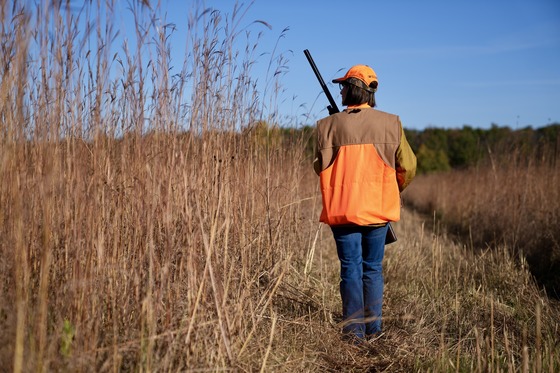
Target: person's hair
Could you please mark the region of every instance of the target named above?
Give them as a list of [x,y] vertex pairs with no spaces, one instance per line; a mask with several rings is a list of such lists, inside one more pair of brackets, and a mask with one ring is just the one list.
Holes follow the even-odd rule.
[[378,83],[375,81],[371,83],[369,87],[368,87],[360,80],[356,78],[349,78],[342,83],[348,86],[348,90],[343,104],[347,106],[352,105],[359,105],[365,103],[372,107],[376,107],[375,98],[375,93],[374,93],[377,88]]

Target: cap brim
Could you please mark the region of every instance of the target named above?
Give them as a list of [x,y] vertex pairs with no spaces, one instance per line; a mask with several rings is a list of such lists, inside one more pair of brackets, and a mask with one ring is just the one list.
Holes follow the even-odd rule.
[[339,83],[346,80],[346,78],[344,77],[340,77],[342,78],[338,78],[331,81],[334,83]]

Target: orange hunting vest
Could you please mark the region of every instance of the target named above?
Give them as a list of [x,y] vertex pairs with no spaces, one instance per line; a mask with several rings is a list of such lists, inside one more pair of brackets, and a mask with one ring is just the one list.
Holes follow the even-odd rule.
[[326,118],[318,122],[318,154],[320,165],[320,178],[323,206],[320,221],[330,225],[345,225],[349,224],[368,225],[400,220],[400,196],[395,167],[395,154],[400,142],[402,128],[397,116],[372,109],[354,111],[345,111]]

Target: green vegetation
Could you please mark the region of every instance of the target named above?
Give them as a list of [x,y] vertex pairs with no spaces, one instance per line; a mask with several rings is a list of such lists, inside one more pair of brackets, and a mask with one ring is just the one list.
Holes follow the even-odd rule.
[[[466,125],[460,129],[428,128],[421,130],[404,129],[406,136],[418,159],[418,174],[424,174],[438,172],[446,172],[454,169],[462,170],[480,166],[504,164],[511,163],[516,165],[539,164],[557,165],[560,157],[560,124],[555,123],[535,129],[530,127],[514,130],[508,127],[500,127],[494,124],[488,129],[476,129]],[[306,153],[309,157],[313,156],[315,140],[312,135],[313,128],[309,125],[298,129],[277,127],[261,122],[257,131],[258,137],[263,138],[272,136],[284,144],[292,144],[294,139],[304,139],[306,146]]]
[[60,344],[60,352],[63,357],[71,357],[71,348],[73,339],[75,335],[75,329],[69,320],[64,320]]
[[513,130],[508,127],[500,127],[493,124],[490,129],[475,129],[469,126],[458,129],[429,128],[422,130],[405,130],[408,139],[413,149],[418,155],[418,168],[420,173],[447,171],[451,169],[463,169],[493,162],[513,162],[517,164],[525,164],[536,161],[556,165],[560,155],[560,124],[554,123],[544,127],[535,129],[529,127],[517,130]]

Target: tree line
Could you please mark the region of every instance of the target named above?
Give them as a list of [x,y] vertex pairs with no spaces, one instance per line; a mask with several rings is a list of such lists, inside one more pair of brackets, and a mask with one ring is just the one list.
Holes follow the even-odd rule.
[[491,163],[495,166],[497,162],[512,161],[519,165],[535,162],[556,165],[560,149],[560,124],[554,123],[540,128],[527,127],[519,129],[512,129],[506,126],[499,126],[494,124],[488,129],[479,129],[466,125],[459,129],[427,128],[423,130],[405,130],[407,138],[418,158],[418,173],[438,172],[471,167]]
[[[539,128],[527,127],[519,129],[513,129],[507,126],[500,126],[493,124],[487,130],[465,125],[461,128],[442,128],[430,127],[421,130],[405,128],[405,133],[410,144],[417,157],[418,163],[418,173],[446,172],[455,169],[465,169],[478,166],[491,165],[495,167],[502,162],[514,162],[518,165],[524,165],[534,163],[556,166],[560,157],[560,123],[553,123]],[[262,145],[272,145],[277,148],[296,147],[301,146],[302,142],[308,157],[314,157],[315,145],[314,127],[308,125],[297,128],[284,128],[277,126],[271,126],[267,123],[260,121],[243,132],[250,134]]]

